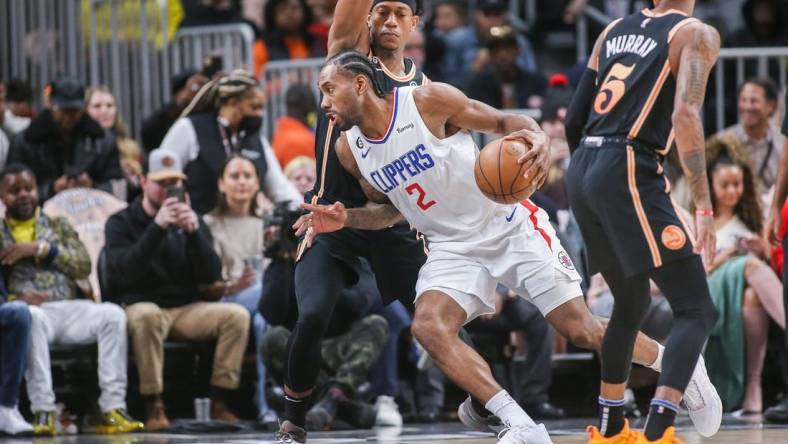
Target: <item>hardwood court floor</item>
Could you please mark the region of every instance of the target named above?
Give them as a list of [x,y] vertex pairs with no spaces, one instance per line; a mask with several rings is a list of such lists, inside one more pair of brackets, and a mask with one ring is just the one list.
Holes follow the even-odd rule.
[[[457,422],[432,425],[406,425],[401,428],[393,428],[363,431],[329,432],[310,434],[309,444],[371,443],[402,444],[424,443],[429,444],[492,444],[497,441],[493,436],[470,432]],[[41,439],[0,437],[0,443],[69,444],[75,443],[96,444],[135,444],[140,443],[163,444],[167,443],[178,444],[185,443],[262,444],[272,444],[272,432],[250,431],[229,434],[168,434],[164,433],[106,436],[89,435],[67,436]],[[685,418],[679,422],[679,437],[689,444],[711,443],[736,444],[788,443],[788,426],[762,424],[758,418],[743,420],[726,416],[721,432],[709,439],[704,439],[692,431],[691,426]],[[574,419],[563,421],[554,421],[546,423],[555,444],[584,444],[587,440],[583,429],[592,419]],[[636,423],[636,427],[642,424]]]

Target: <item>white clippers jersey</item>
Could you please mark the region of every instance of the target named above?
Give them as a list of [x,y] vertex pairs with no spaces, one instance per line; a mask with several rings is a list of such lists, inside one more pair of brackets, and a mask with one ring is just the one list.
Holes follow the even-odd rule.
[[508,232],[507,226],[519,225],[520,219],[525,217],[525,211],[516,211],[516,205],[500,205],[486,198],[477,187],[474,176],[474,166],[478,150],[470,134],[464,130],[444,139],[438,139],[423,122],[412,95],[415,87],[400,87],[393,90],[395,103],[387,132],[382,139],[372,140],[365,137],[357,125],[346,132],[348,143],[364,178],[379,191],[384,193],[415,229],[426,235],[432,249],[438,245],[442,249],[460,252],[475,249],[491,240],[499,238]]

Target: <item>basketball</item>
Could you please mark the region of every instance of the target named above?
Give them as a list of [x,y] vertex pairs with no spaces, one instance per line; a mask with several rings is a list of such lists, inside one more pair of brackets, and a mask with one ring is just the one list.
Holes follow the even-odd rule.
[[519,141],[507,140],[501,138],[488,143],[481,151],[475,163],[474,171],[476,183],[480,191],[488,198],[498,203],[505,204],[511,204],[520,202],[528,198],[534,190],[533,184],[524,178],[525,166],[516,161],[531,148]]

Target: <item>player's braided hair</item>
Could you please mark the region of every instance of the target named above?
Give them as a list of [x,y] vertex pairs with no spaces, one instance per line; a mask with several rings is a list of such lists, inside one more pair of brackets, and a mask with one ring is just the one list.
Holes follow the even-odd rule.
[[375,68],[369,58],[358,51],[347,49],[339,52],[328,60],[324,66],[332,65],[336,66],[339,70],[353,76],[359,75],[363,75],[368,78],[376,95],[383,99],[386,95],[382,87],[375,77]]
[[183,117],[217,108],[229,99],[242,96],[252,89],[260,86],[258,81],[248,72],[244,70],[234,70],[228,74],[205,84],[186,108],[180,116]]

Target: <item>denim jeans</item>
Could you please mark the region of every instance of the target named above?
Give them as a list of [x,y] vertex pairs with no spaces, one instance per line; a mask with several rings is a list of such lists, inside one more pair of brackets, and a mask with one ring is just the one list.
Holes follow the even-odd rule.
[[0,406],[7,407],[13,407],[17,405],[19,394],[19,390],[25,370],[30,339],[31,325],[31,315],[27,305],[22,302],[16,301],[0,305]]
[[252,328],[254,333],[256,346],[256,365],[258,377],[258,382],[255,396],[255,400],[260,416],[270,410],[265,397],[266,369],[262,359],[262,355],[258,345],[262,339],[263,334],[267,329],[267,325],[264,319],[258,311],[258,306],[262,291],[262,280],[258,278],[257,282],[250,287],[232,295],[226,296],[222,301],[240,304],[248,310],[252,319]]
[[386,343],[379,357],[370,369],[369,374],[371,388],[370,392],[375,397],[382,395],[395,397],[400,394],[398,372],[398,344],[400,335],[403,330],[411,326],[411,316],[407,310],[400,301],[396,301],[385,307],[379,299],[369,312],[385,317],[389,325],[389,335]]

